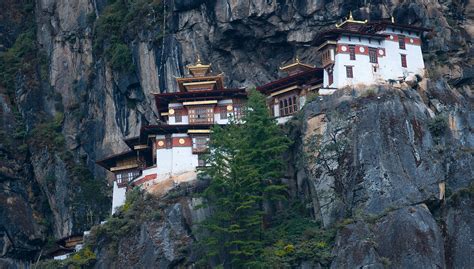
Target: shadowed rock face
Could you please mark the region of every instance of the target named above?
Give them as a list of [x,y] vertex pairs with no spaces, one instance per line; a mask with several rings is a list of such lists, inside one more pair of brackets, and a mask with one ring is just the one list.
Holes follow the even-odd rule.
[[[100,180],[108,175],[94,164],[96,160],[128,148],[121,139],[138,135],[141,124],[156,123],[156,112],[151,92],[176,91],[174,76],[185,75],[184,65],[194,62],[198,53],[205,62],[212,62],[215,72],[225,72],[227,86],[231,87],[252,86],[267,82],[278,77],[278,66],[288,62],[297,54],[302,61],[318,65],[319,56],[311,41],[322,31],[338,22],[352,10],[356,18],[377,18],[392,15],[401,23],[413,23],[434,29],[425,38],[423,47],[430,80],[425,92],[383,96],[382,100],[348,101],[341,108],[350,141],[341,162],[333,167],[345,181],[338,187],[339,193],[332,192],[333,180],[327,172],[313,177],[306,175],[305,169],[293,168],[297,182],[312,186],[305,190],[313,202],[315,216],[328,225],[356,213],[378,215],[395,210],[402,212],[409,206],[426,203],[430,206],[439,194],[438,183],[444,181],[452,193],[472,183],[472,115],[466,95],[472,94],[472,51],[469,45],[473,35],[472,1],[451,2],[425,1],[391,1],[363,6],[363,1],[275,1],[263,0],[241,1],[213,1],[191,0],[166,1],[166,33],[163,43],[155,41],[160,31],[143,29],[133,35],[127,43],[132,53],[136,71],[125,73],[113,70],[104,58],[94,54],[93,47],[94,30],[87,17],[101,15],[107,3],[103,0],[94,1],[82,0],[68,1],[36,0],[33,11],[38,46],[48,59],[47,77],[20,74],[15,85],[14,98],[10,98],[0,89],[0,126],[5,132],[0,134],[0,197],[0,229],[1,258],[5,258],[5,264],[16,264],[11,258],[24,258],[23,252],[35,257],[48,236],[61,237],[85,229],[84,218],[62,201],[79,191],[69,184],[72,180],[70,163],[83,163]],[[432,213],[446,218],[446,228],[442,229],[446,258],[431,259],[434,266],[445,262],[446,267],[472,265],[466,254],[472,223],[463,220],[471,213],[462,208],[473,200],[465,197],[463,202]],[[38,125],[40,117],[57,115],[62,109],[65,116],[60,131],[65,137],[65,147],[72,158],[67,160],[54,149],[30,143],[22,154],[12,146],[20,142],[4,143],[13,137],[17,126],[23,126],[28,132]],[[0,50],[11,47],[21,30],[23,1],[3,1],[0,6],[6,15],[0,17]],[[427,127],[431,112],[427,108],[448,114],[451,131],[436,144]],[[386,254],[364,243],[363,259],[349,258],[362,264],[383,264],[379,259]],[[307,107],[307,122],[318,113],[326,115],[331,104],[338,105],[338,100],[323,107],[320,101]],[[59,183],[52,192],[48,186],[48,172],[54,173]],[[428,249],[438,247],[438,236],[433,236]],[[40,80],[41,84],[31,87],[31,80]],[[420,256],[419,265],[426,265],[426,259]],[[93,212],[96,223],[101,213]],[[14,114],[15,109],[19,111],[20,121]],[[350,264],[347,260],[336,264]],[[420,218],[429,215],[426,211]],[[361,229],[363,235],[368,228]]]
[[[385,268],[448,268],[469,267],[473,265],[470,255],[473,247],[467,245],[472,239],[473,227],[468,212],[472,202],[473,156],[469,153],[473,146],[471,130],[473,123],[469,100],[448,89],[427,89],[423,94],[433,95],[433,91],[443,92],[446,117],[445,131],[442,135],[432,133],[432,107],[424,102],[419,93],[412,89],[396,89],[380,87],[371,90],[370,94],[358,92],[354,98],[352,91],[323,97],[307,105],[304,110],[306,118],[302,134],[304,140],[295,155],[302,150],[312,155],[316,149],[319,158],[309,160],[296,174],[298,178],[297,193],[307,193],[314,209],[315,217],[328,227],[341,220],[355,222],[339,230],[333,253],[335,257],[331,268]],[[343,146],[340,152],[320,153],[328,147],[334,148],[335,142]],[[446,186],[448,201],[440,201],[445,191],[439,186]],[[324,124],[314,124],[314,119]],[[459,168],[463,173],[453,172]],[[339,130],[336,136],[333,130]],[[448,123],[456,120],[456,124]],[[465,239],[458,238],[461,234]]]

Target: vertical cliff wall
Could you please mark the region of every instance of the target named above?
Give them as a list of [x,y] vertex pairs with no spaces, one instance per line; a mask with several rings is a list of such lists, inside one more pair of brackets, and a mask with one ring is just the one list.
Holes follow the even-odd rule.
[[[472,67],[473,5],[472,1],[285,1],[254,0],[250,1],[210,1],[194,0],[152,1],[142,0],[132,4],[124,1],[88,0],[63,1],[49,0],[2,1],[0,48],[2,52],[0,98],[0,158],[0,245],[2,262],[10,263],[10,259],[35,259],[45,242],[85,230],[108,214],[109,206],[105,171],[95,165],[95,161],[107,155],[125,150],[123,138],[136,136],[142,124],[157,122],[151,92],[176,91],[174,76],[184,75],[183,66],[195,61],[197,53],[216,70],[224,72],[227,86],[235,87],[257,85],[278,77],[278,66],[291,60],[297,53],[304,62],[318,64],[320,59],[311,41],[322,31],[337,22],[351,10],[356,18],[380,18],[393,14],[398,22],[413,23],[434,29],[425,36],[423,46],[430,84],[414,106],[423,104],[439,108],[436,113],[448,113],[452,127],[472,121],[472,115],[456,116],[458,112],[468,110],[473,73]],[[425,166],[440,160],[425,152],[434,145],[425,129],[422,136],[417,132],[417,121],[427,122],[428,117],[421,112],[402,110],[403,104],[397,98],[384,104],[390,109],[386,116],[368,121],[349,122],[354,125],[351,153],[355,161],[340,167],[354,170],[362,183],[355,184],[361,190],[346,197],[344,203],[330,206],[315,213],[329,222],[357,209],[369,214],[379,214],[389,206],[404,207],[409,203],[418,204],[435,195],[438,183],[443,180],[437,174],[450,168],[449,175],[461,175],[471,170],[468,160],[451,155],[441,165]],[[406,115],[406,121],[398,120],[394,123],[405,127],[403,137],[408,146],[390,155],[393,135],[381,124],[374,127],[378,132],[373,138],[380,156],[364,155],[364,146],[368,140],[358,138],[365,126],[398,117],[399,113]],[[447,215],[447,221],[456,222],[456,215],[468,201],[460,200]],[[386,161],[387,178],[377,167],[370,167],[362,173],[358,166]],[[382,107],[369,104],[363,118],[381,113]],[[465,132],[452,132],[460,144],[466,136]],[[452,180],[461,188],[473,178]],[[462,241],[449,241],[457,250],[463,247]],[[457,234],[457,230],[447,225],[446,234]],[[401,159],[397,166],[389,162],[393,156]],[[416,205],[417,214],[427,215],[424,209]],[[405,161],[405,157],[421,163],[417,166]],[[427,186],[424,191],[419,190],[421,182]],[[401,168],[404,176],[395,177]],[[379,176],[382,183],[374,183]]]

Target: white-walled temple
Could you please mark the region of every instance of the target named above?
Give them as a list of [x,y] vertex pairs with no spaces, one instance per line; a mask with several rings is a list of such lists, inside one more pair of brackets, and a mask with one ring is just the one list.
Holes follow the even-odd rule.
[[322,67],[324,71],[324,87],[337,89],[349,86],[355,87],[400,80],[411,75],[417,75],[424,76],[424,64],[421,46],[421,34],[429,29],[395,23],[394,19],[370,22],[354,20],[351,13],[348,19],[331,30],[324,32],[316,41],[322,60]]
[[222,74],[215,75],[211,74],[211,65],[202,64],[199,57],[196,64],[187,66],[189,76],[176,79],[179,91],[170,93],[161,93],[155,94],[155,100],[162,124],[142,126],[140,136],[125,141],[131,150],[97,162],[102,166],[115,174],[113,194],[112,213],[120,206],[124,204],[127,188],[138,186],[156,192],[164,192],[180,182],[195,180],[197,176],[197,169],[205,164],[202,155],[208,151],[210,128],[216,124],[225,125],[229,122],[230,117],[239,120],[246,97],[245,88],[230,89],[224,88]]

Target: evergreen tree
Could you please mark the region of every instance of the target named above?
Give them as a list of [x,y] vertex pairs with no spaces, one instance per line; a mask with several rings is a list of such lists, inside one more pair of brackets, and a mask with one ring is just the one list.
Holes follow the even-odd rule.
[[283,164],[282,153],[289,147],[289,141],[277,124],[275,120],[271,118],[265,102],[265,96],[251,89],[241,122],[233,119],[230,124],[224,127],[217,126],[213,128],[210,145],[210,153],[208,157],[208,168],[203,172],[210,176],[210,184],[203,193],[205,200],[205,206],[210,207],[212,214],[207,220],[201,223],[204,230],[204,244],[208,257],[218,257],[224,268],[251,268],[260,267],[257,262],[262,250],[263,214],[263,200],[284,200],[286,187],[277,183],[282,174]]

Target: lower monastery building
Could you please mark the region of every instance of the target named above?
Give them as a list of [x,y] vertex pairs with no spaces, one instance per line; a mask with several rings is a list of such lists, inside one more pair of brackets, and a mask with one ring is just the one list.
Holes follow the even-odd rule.
[[[232,117],[237,120],[241,117],[246,98],[246,88],[224,88],[223,74],[211,74],[211,65],[202,64],[198,57],[196,64],[188,66],[189,76],[177,78],[178,92],[154,94],[156,106],[160,114],[159,125],[142,126],[139,136],[125,140],[130,150],[96,162],[114,174],[112,213],[125,202],[126,189],[136,186],[158,193],[164,193],[178,183],[197,179],[197,168],[206,165],[202,156],[208,152],[210,130],[213,125],[226,125]],[[407,25],[396,24],[393,19],[373,22],[354,20],[351,13],[348,19],[334,28],[323,33],[313,42],[320,52],[322,65],[318,67],[302,63],[297,57],[293,63],[279,68],[286,76],[256,88],[266,96],[270,112],[280,123],[284,123],[302,108],[307,100],[308,94],[330,94],[339,89],[349,87],[353,88],[402,80],[409,76],[424,76],[424,65],[421,47],[421,34],[429,29]]]
[[223,87],[223,75],[214,75],[210,73],[211,65],[203,65],[199,58],[196,64],[187,66],[190,76],[176,79],[179,88],[179,92],[155,94],[155,101],[160,117],[161,125],[149,125],[141,127],[140,136],[125,141],[130,150],[97,162],[101,166],[114,173],[115,177],[113,193],[112,213],[125,202],[125,193],[129,187],[137,186],[157,192],[163,192],[171,188],[175,183],[193,180],[197,179],[197,168],[205,165],[202,155],[208,151],[209,136],[211,127],[216,124],[223,125],[227,124],[230,118],[239,119],[246,96],[245,88],[229,89]]

